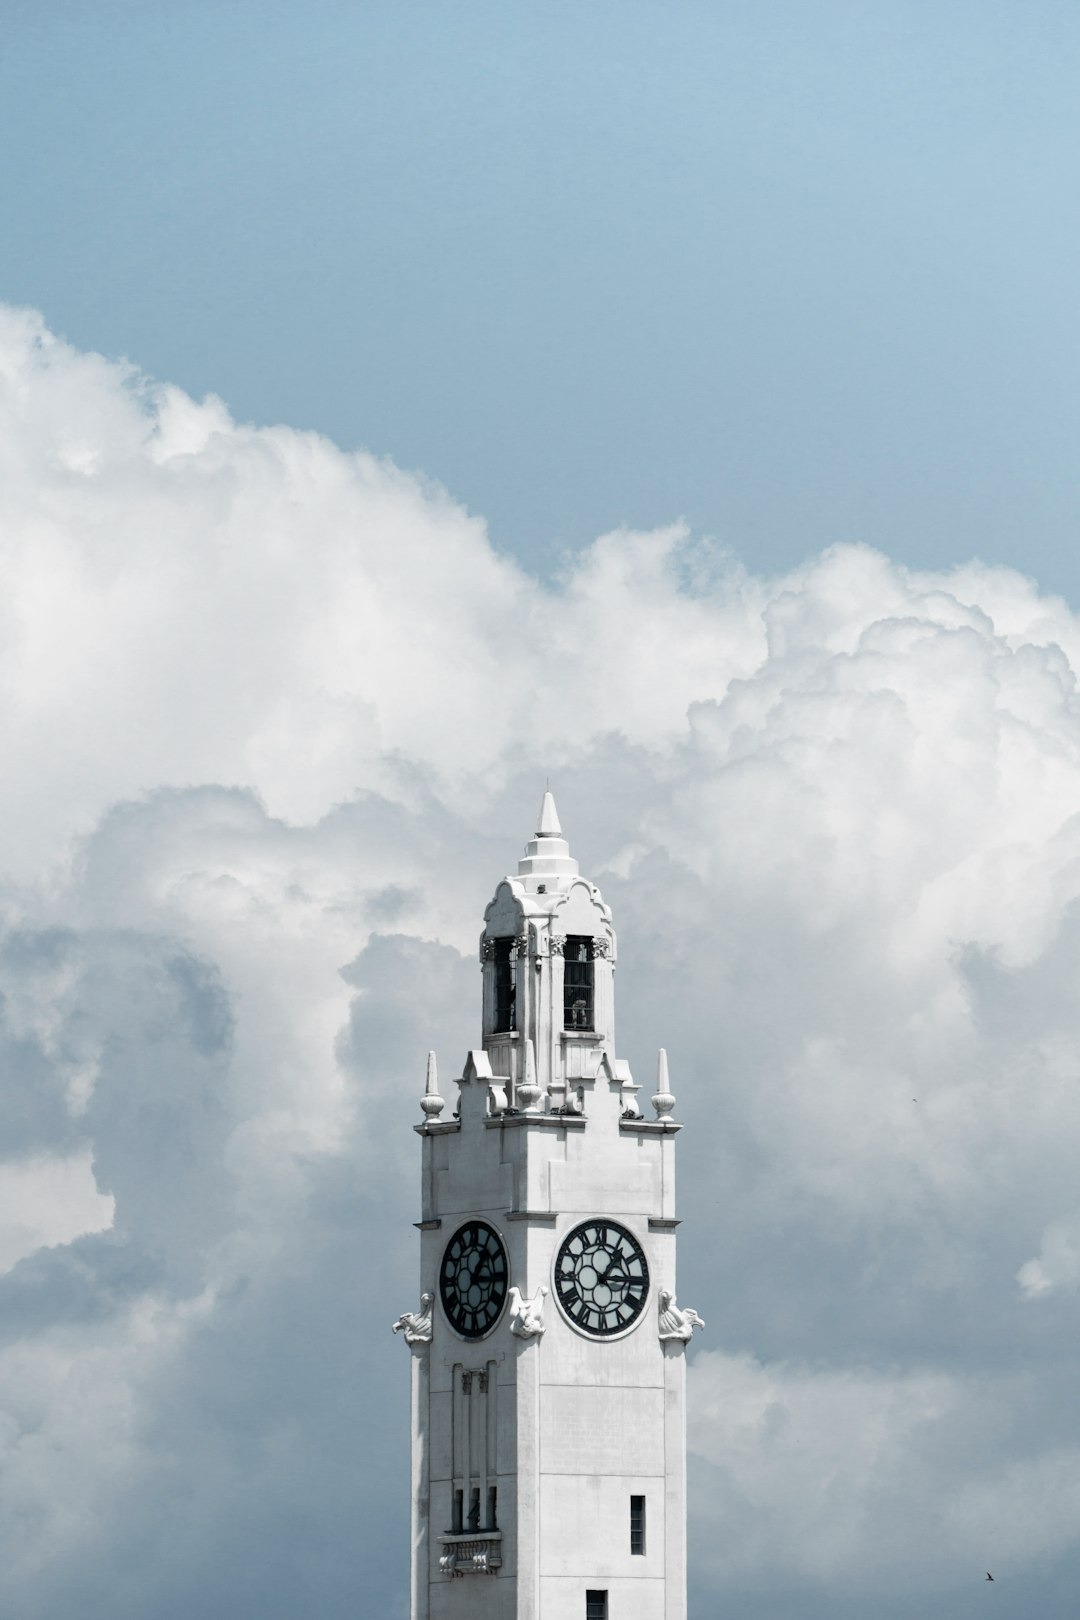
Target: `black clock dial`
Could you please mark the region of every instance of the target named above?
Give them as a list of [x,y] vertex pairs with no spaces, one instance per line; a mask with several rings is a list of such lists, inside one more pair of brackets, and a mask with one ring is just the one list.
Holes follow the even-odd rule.
[[596,1219],[579,1225],[564,1239],[555,1261],[554,1287],[560,1306],[573,1323],[592,1335],[604,1336],[622,1332],[638,1318],[644,1308],[649,1290],[648,1264],[643,1249],[631,1232],[612,1220]]
[[440,1297],[444,1311],[453,1328],[465,1338],[481,1338],[493,1327],[501,1312],[507,1293],[508,1266],[505,1251],[498,1235],[486,1222],[475,1220],[464,1224],[451,1238],[444,1253],[439,1278]]

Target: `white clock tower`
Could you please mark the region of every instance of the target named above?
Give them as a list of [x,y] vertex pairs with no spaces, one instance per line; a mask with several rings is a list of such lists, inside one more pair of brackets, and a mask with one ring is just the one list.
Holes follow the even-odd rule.
[[488,905],[480,947],[483,981],[482,1047],[468,1053],[452,1112],[440,1097],[433,1054],[422,1098],[421,1308],[398,1319],[412,1358],[412,1620],[686,1620],[684,1349],[700,1319],[675,1300],[675,1122],[663,1051],[650,1119],[643,1116],[628,1063],[614,1055],[613,980],[616,946],[609,908],[569,854],[550,793],[545,795],[536,836]]

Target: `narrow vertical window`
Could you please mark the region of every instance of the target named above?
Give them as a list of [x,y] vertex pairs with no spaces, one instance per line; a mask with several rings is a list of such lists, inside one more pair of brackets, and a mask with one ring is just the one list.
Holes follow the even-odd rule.
[[588,937],[568,935],[564,945],[564,1028],[592,1030],[593,1026],[593,963],[591,955],[592,940]]
[[515,940],[508,938],[494,938],[494,970],[495,1032],[513,1031],[516,1027],[516,1001],[515,964],[510,956]]
[[644,1495],[630,1495],[630,1550],[632,1555],[644,1555],[646,1550],[645,1538],[646,1526],[646,1500]]
[[494,1530],[498,1529],[497,1512],[497,1486],[488,1486],[488,1512],[487,1529]]
[[586,1590],[586,1613],[585,1620],[609,1620],[608,1603],[608,1590]]
[[451,1534],[461,1534],[463,1530],[463,1491],[455,1489],[453,1495],[453,1504],[451,1530]]

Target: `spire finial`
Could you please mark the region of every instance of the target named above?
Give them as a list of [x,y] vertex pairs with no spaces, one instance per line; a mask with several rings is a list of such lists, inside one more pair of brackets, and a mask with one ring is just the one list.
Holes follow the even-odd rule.
[[524,1073],[516,1088],[516,1100],[523,1110],[530,1111],[536,1109],[541,1093],[541,1088],[537,1081],[535,1054],[533,1042],[530,1037],[524,1044]]
[[436,1053],[431,1050],[428,1054],[425,1089],[420,1106],[427,1119],[434,1123],[442,1112],[445,1105],[438,1088]]
[[546,789],[542,801],[536,833],[536,837],[562,837],[562,831],[554,799],[550,789]]
[[579,872],[577,862],[571,857],[568,845],[563,835],[553,795],[548,787],[544,793],[539,812],[537,830],[532,839],[527,843],[524,857],[518,862],[518,876],[537,879],[534,893],[556,893],[566,889]]
[[668,1062],[666,1049],[660,1048],[658,1056],[657,1090],[651,1099],[659,1122],[666,1122],[670,1119],[676,1100],[670,1089]]

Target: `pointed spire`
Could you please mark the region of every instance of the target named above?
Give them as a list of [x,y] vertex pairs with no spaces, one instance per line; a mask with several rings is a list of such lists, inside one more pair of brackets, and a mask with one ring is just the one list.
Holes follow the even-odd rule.
[[553,837],[558,838],[562,836],[562,831],[554,799],[550,790],[546,790],[543,797],[536,833],[537,838]]
[[425,1090],[420,1106],[427,1119],[434,1123],[442,1112],[445,1105],[438,1088],[436,1052],[430,1050],[427,1059]]
[[536,892],[556,892],[580,872],[577,863],[570,855],[569,847],[563,836],[553,794],[547,789],[544,794],[539,813],[537,830],[532,840],[527,843],[525,853],[518,866],[518,876],[537,878]]

